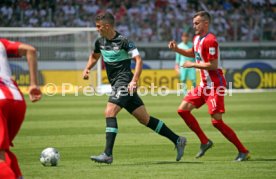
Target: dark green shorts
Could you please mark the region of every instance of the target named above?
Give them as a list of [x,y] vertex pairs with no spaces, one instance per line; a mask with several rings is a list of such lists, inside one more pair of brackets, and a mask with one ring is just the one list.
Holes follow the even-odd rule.
[[137,93],[137,92],[130,94],[132,93],[128,93],[127,88],[128,87],[112,87],[112,92],[109,98],[108,102],[110,102],[116,104],[122,108],[125,108],[131,115],[133,111],[144,104],[142,100]]

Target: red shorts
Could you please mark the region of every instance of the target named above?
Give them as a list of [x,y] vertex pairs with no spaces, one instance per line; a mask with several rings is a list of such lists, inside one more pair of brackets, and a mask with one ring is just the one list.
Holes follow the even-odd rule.
[[221,90],[212,89],[208,89],[198,86],[197,87],[188,92],[188,94],[182,99],[192,104],[197,108],[199,108],[204,104],[206,103],[208,106],[208,110],[209,114],[222,113],[226,112],[225,111],[224,104],[224,91],[220,89]]
[[26,105],[25,101],[24,101],[6,99],[4,100],[0,100],[0,149],[8,150],[10,146],[13,146],[12,142],[19,130],[24,119],[25,114],[26,110]]

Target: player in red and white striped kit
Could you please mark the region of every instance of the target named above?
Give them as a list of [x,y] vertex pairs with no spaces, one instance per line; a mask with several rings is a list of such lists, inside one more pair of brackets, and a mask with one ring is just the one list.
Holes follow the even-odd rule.
[[41,99],[42,94],[38,85],[37,68],[37,57],[36,50],[33,46],[19,42],[15,42],[0,38],[0,178],[11,179],[16,179],[22,178],[22,174],[20,169],[18,163],[16,156],[10,151],[10,146],[14,146],[12,142],[17,134],[24,119],[26,108],[26,104],[23,96],[16,83],[12,78],[11,70],[9,66],[8,59],[10,57],[19,57],[24,56],[27,58],[29,69],[30,79],[29,96],[31,101],[35,102]]
[[195,36],[193,42],[193,48],[186,50],[178,48],[176,42],[172,41],[168,43],[169,48],[176,52],[188,57],[193,57],[197,60],[194,62],[186,61],[182,67],[187,68],[198,68],[200,71],[201,80],[200,85],[188,93],[183,100],[178,109],[178,113],[183,119],[190,129],[196,133],[201,142],[199,153],[196,156],[196,158],[202,157],[208,149],[209,149],[213,146],[213,142],[209,139],[207,137],[200,127],[197,121],[191,112],[194,108],[200,108],[205,102],[208,106],[208,111],[211,117],[212,124],[231,142],[235,145],[239,152],[235,160],[238,161],[244,161],[249,159],[249,152],[242,144],[233,130],[227,125],[226,125],[222,119],[222,115],[225,111],[224,106],[224,99],[226,83],[220,64],[220,57],[219,46],[215,35],[209,32],[209,26],[211,19],[209,13],[205,11],[200,11],[194,15],[193,22],[193,27],[195,31]]

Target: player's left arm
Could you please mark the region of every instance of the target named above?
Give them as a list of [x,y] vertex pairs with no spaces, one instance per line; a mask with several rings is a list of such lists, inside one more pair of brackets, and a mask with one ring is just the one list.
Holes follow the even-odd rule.
[[184,68],[194,68],[208,70],[216,70],[218,67],[218,44],[216,40],[214,39],[210,39],[212,40],[205,41],[203,45],[204,51],[205,49],[206,56],[203,56],[206,58],[205,62],[197,63],[189,61],[186,61],[183,65]]
[[35,102],[41,99],[42,95],[42,94],[39,87],[38,82],[37,62],[37,53],[36,48],[30,45],[22,43],[20,43],[18,47],[18,55],[20,56],[24,56],[27,58],[29,70],[30,79],[29,94],[30,100],[33,102]]
[[216,70],[218,66],[218,61],[217,59],[213,59],[208,62],[201,63],[197,63],[189,61],[185,61],[185,62],[182,67],[187,68],[194,68],[208,70]]

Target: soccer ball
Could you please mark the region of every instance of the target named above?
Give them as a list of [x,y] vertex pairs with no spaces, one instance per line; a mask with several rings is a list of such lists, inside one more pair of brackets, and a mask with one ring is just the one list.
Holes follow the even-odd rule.
[[43,166],[57,166],[60,159],[60,155],[57,149],[50,147],[45,149],[41,152],[40,159],[40,161]]

